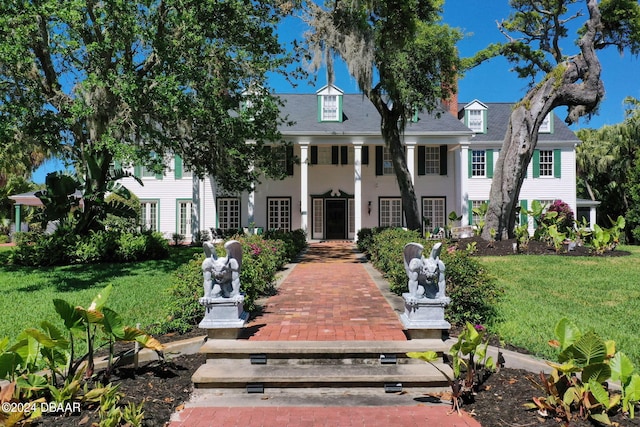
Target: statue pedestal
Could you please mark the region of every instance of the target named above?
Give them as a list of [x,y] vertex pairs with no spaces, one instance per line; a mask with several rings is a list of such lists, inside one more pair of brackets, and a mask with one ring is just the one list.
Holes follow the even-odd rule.
[[201,298],[200,302],[205,308],[205,315],[198,327],[208,330],[208,337],[212,339],[233,339],[237,338],[240,331],[245,325],[249,315],[244,309],[244,296],[241,295],[229,298],[220,297],[216,298]]
[[417,298],[413,297],[408,293],[404,293],[403,297],[405,301],[405,312],[400,316],[401,320],[411,339],[422,339],[441,338],[443,330],[447,330],[451,327],[450,323],[445,320],[444,313],[444,307],[449,304],[450,300],[448,297],[435,299],[429,298]]

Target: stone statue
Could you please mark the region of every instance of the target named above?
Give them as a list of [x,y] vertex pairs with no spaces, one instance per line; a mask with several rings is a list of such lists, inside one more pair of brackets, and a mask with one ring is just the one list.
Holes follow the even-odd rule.
[[215,298],[229,298],[234,299],[243,298],[240,292],[240,272],[242,261],[242,248],[240,242],[232,240],[224,244],[227,256],[218,258],[214,245],[209,242],[204,242],[203,247],[206,257],[202,264],[203,277],[204,297],[200,299],[200,303],[204,305],[211,303]]
[[424,299],[436,299],[448,303],[450,299],[445,296],[446,279],[445,281],[445,265],[439,258],[442,246],[442,243],[435,244],[431,251],[430,257],[426,258],[422,255],[424,248],[421,244],[415,243],[408,243],[403,249],[405,271],[408,277],[409,298],[417,300]]

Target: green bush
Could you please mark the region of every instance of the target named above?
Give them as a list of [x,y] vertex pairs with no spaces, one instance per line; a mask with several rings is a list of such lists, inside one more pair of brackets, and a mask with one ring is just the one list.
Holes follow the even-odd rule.
[[301,229],[300,229],[289,232],[278,230],[270,230],[264,233],[264,238],[268,240],[281,240],[284,244],[286,258],[289,260],[293,260],[301,251],[305,249],[307,245],[306,240],[306,233]]
[[[465,251],[455,251],[451,253],[444,247],[439,258],[445,263],[446,271],[446,293],[452,299],[445,311],[447,320],[454,324],[463,324],[468,321],[473,324],[485,322],[495,316],[495,307],[502,293],[496,282],[488,275],[482,266]],[[390,285],[390,290],[399,295],[408,291],[408,279],[404,268],[403,251],[405,244],[412,242],[423,244],[426,257],[435,243],[434,241],[422,239],[417,232],[397,228],[383,230],[378,232],[373,231],[372,243],[368,250],[372,262],[377,269],[383,273]]]
[[0,234],[0,244],[10,243],[10,238],[9,236],[4,234]]
[[[241,243],[243,255],[240,277],[241,291],[245,295],[244,306],[246,311],[253,311],[256,307],[256,301],[259,297],[273,294],[275,290],[275,274],[291,259],[287,257],[284,241],[279,239],[268,240],[259,235],[237,235],[232,237]],[[168,290],[171,296],[167,309],[166,321],[157,327],[154,332],[158,333],[177,332],[183,333],[192,329],[203,318],[204,310],[199,303],[199,298],[203,296],[203,279],[201,265],[204,258],[204,254],[196,256],[193,260],[179,268],[176,272],[174,285]],[[216,247],[217,255],[226,256],[223,243],[218,243]]]
[[160,233],[148,232],[140,233],[136,232],[100,231],[93,232],[85,236],[77,236],[67,230],[60,228],[50,234],[30,235],[23,235],[15,250],[10,254],[9,261],[16,265],[35,266],[62,265],[88,263],[117,262],[127,262],[166,258],[169,253],[167,242]]
[[373,240],[374,236],[382,231],[388,227],[376,227],[374,228],[363,228],[358,231],[357,238],[357,247],[360,252],[365,253],[369,253],[369,249],[373,244]]

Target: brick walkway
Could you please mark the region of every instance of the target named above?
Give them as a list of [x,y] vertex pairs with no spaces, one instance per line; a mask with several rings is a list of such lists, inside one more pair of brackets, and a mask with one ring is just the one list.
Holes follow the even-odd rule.
[[338,243],[329,242],[313,244],[299,263],[280,286],[277,295],[269,298],[265,307],[265,313],[247,325],[249,331],[255,331],[249,340],[272,341],[287,341],[406,340],[400,321],[354,253],[352,243]]
[[[343,340],[406,340],[402,324],[356,256],[351,242],[323,242],[311,244],[308,251],[280,286],[277,294],[267,300],[264,313],[247,325],[250,340],[308,340],[312,341]],[[448,416],[449,406],[440,406],[418,404],[414,406],[320,407],[281,406],[273,407],[185,407],[168,427],[289,427],[312,426],[349,427],[380,427],[392,425],[402,427],[424,426],[437,427],[480,427],[479,423],[466,414]]]

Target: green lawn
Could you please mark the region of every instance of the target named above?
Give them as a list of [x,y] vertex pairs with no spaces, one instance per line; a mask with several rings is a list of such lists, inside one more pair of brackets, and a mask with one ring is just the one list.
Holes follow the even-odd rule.
[[73,304],[87,307],[98,292],[110,283],[114,286],[106,305],[120,314],[128,325],[134,326],[139,322],[143,327],[157,322],[163,315],[162,308],[168,296],[165,291],[172,283],[172,275],[178,266],[186,262],[196,253],[200,253],[202,248],[172,248],[170,258],[163,260],[124,264],[110,264],[78,265],[59,267],[33,268],[19,267],[8,265],[7,258],[10,248],[2,247],[0,253],[0,338],[5,337],[15,338],[19,332],[28,327],[37,326],[42,320],[49,320],[62,327],[52,302],[54,298],[63,299]]
[[640,366],[640,337],[638,331],[638,319],[640,315],[640,247],[623,246],[617,250],[632,252],[630,256],[618,257],[513,256],[503,257],[480,257],[480,261],[505,289],[504,299],[499,306],[499,319],[489,327],[505,341],[528,349],[538,355],[553,358],[556,353],[547,343],[552,338],[555,325],[561,318],[566,317],[576,323],[583,332],[592,329],[606,339],[614,340],[618,348],[632,358],[636,366]]

